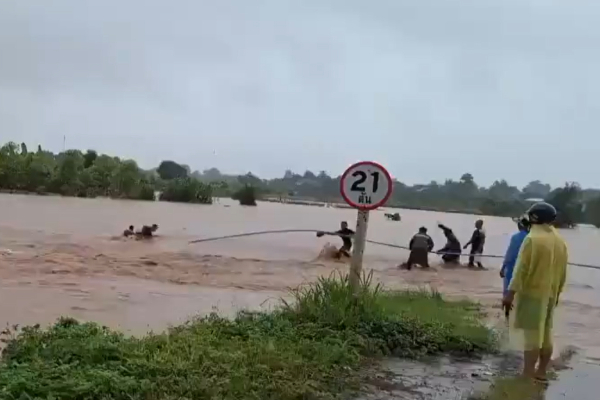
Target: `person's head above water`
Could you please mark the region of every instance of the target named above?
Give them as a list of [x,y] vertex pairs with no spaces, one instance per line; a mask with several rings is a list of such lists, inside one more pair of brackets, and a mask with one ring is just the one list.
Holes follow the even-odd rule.
[[134,226],[132,225],[130,225],[128,229],[130,230],[128,231],[134,231]]
[[152,225],[151,227],[153,232],[157,230],[158,229],[158,225],[156,224],[152,224]]
[[340,225],[341,229],[347,229],[348,227],[348,223],[345,221],[341,221]]
[[419,229],[419,233],[426,234],[427,232],[427,228],[425,227],[420,227]]
[[475,224],[476,229],[481,229],[483,226],[483,220],[480,219],[476,221]]
[[532,205],[526,213],[531,224],[550,224],[555,221],[557,215],[557,211],[554,206],[546,202],[539,202]]

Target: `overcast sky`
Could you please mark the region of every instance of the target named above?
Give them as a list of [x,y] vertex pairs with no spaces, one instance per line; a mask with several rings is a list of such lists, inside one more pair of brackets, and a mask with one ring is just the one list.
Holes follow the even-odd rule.
[[556,185],[572,179],[586,186],[600,187],[598,159],[600,151],[600,2],[596,0],[175,0],[1,0],[0,5],[0,141],[12,140],[61,151],[65,134],[67,148],[91,149],[137,160],[141,167],[152,168],[164,159],[172,159],[200,170],[213,166],[230,173],[254,172],[263,177],[282,176],[285,170],[325,170],[337,176],[352,162],[369,159],[383,163],[397,179],[409,183],[456,178],[469,171],[481,185],[503,178],[520,186],[535,178]]

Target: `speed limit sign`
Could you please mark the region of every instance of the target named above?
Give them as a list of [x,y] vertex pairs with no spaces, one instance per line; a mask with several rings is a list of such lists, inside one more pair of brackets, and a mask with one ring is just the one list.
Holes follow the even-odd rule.
[[377,163],[369,161],[363,161],[351,165],[343,174],[341,178],[340,185],[341,194],[347,204],[360,210],[373,210],[385,204],[392,193],[392,180],[388,171],[381,165]]

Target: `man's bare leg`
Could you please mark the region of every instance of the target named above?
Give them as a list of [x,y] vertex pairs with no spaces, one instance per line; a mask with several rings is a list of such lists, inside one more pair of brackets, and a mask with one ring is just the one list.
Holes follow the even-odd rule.
[[524,377],[533,378],[536,376],[536,366],[538,359],[540,355],[540,349],[533,350],[528,350],[524,351],[524,360],[523,375]]
[[539,362],[536,373],[536,377],[541,378],[546,378],[548,367],[550,363],[553,352],[553,347],[546,347],[541,349],[539,355]]

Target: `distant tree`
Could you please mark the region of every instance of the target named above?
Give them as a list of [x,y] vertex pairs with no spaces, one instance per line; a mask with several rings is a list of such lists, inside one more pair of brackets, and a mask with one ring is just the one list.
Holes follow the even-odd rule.
[[256,176],[249,172],[245,175],[242,175],[238,176],[238,181],[241,185],[246,186],[251,186],[255,188],[256,188],[262,185],[262,180]]
[[568,182],[562,188],[558,188],[554,190],[547,196],[546,201],[553,205],[557,210],[558,213],[555,226],[569,228],[575,227],[577,223],[582,221],[583,217],[583,210],[581,201],[581,187],[576,183],[572,182]]
[[473,175],[469,173],[466,173],[461,176],[460,181],[463,183],[469,184],[473,184],[474,183],[474,179]]
[[317,177],[314,173],[309,170],[308,170],[304,172],[303,178],[306,179],[315,180]]
[[250,185],[245,185],[232,194],[232,200],[239,200],[240,205],[249,206],[257,206],[256,199],[257,195],[256,192],[256,188]]
[[588,201],[585,205],[585,209],[586,221],[590,223],[599,228],[600,228],[600,195]]
[[87,151],[84,155],[84,168],[86,169],[91,167],[94,163],[98,156],[97,152],[94,150],[87,150]]
[[520,192],[518,188],[514,186],[510,186],[505,180],[499,180],[501,181],[496,181],[488,188],[487,192],[490,197],[495,199],[502,200],[514,200],[519,198]]
[[185,178],[176,178],[168,181],[164,190],[160,195],[160,200],[175,202],[183,202],[205,204],[212,204],[213,198],[212,187],[209,185],[192,178],[187,177]]
[[213,181],[222,180],[222,175],[218,168],[211,168],[203,171],[202,176],[202,178],[207,180],[209,181]]
[[187,169],[183,166],[173,161],[169,160],[166,160],[161,162],[157,170],[158,175],[164,180],[169,180],[179,178],[185,178],[189,175]]
[[539,180],[535,180],[527,184],[522,190],[523,194],[525,198],[546,198],[550,193],[552,189],[550,185],[544,184]]

